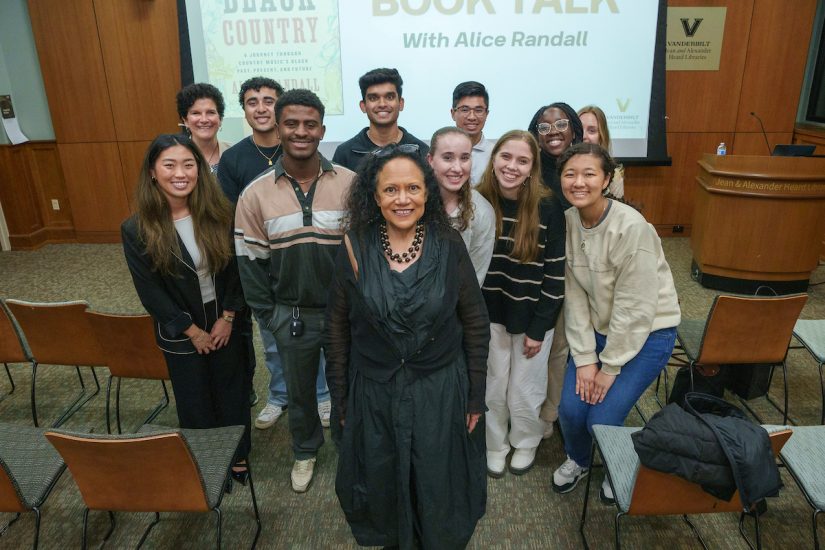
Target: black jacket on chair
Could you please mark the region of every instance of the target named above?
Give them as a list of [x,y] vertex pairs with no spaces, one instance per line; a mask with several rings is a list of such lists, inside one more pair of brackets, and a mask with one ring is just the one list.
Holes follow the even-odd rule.
[[[197,352],[191,341],[183,332],[193,324],[208,331],[204,305],[202,300],[198,276],[192,259],[179,237],[181,256],[176,255],[178,271],[174,276],[163,275],[154,270],[138,231],[136,218],[132,216],[121,224],[121,233],[125,257],[141,302],[154,321],[156,341],[161,349],[168,352],[188,354]],[[217,310],[216,317],[224,310],[237,312],[243,310],[245,306],[235,254],[233,254],[228,265],[218,273],[213,274],[216,296],[215,306]]]
[[765,429],[749,420],[741,410],[722,399],[699,393],[687,393],[684,408],[672,403],[654,415],[643,429],[632,435],[634,447],[643,465],[655,470],[673,474],[700,485],[706,492],[728,502],[738,488],[743,505],[747,508],[768,496],[776,496],[782,484],[772,451],[769,437]]

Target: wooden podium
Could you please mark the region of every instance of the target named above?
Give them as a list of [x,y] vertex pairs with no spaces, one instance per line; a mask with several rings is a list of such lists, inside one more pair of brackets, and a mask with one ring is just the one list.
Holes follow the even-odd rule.
[[769,287],[779,294],[806,292],[811,272],[817,267],[825,231],[825,158],[754,156],[721,156],[706,154],[700,159],[691,239],[694,278],[707,288],[752,295],[761,286]]

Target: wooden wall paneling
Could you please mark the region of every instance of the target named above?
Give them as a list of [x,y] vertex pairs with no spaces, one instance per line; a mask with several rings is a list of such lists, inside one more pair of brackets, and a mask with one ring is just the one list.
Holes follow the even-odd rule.
[[814,128],[798,127],[794,129],[793,139],[793,143],[798,144],[807,144],[816,146],[815,154],[820,155],[825,155],[825,128]]
[[692,223],[696,181],[698,170],[697,162],[703,153],[713,152],[721,141],[728,143],[734,138],[732,133],[667,133],[668,149],[673,162],[672,167],[627,167],[625,179],[625,193],[628,200],[640,206],[646,219],[660,230],[661,235],[671,235],[673,226],[680,225],[685,228],[684,234],[688,233]]
[[119,142],[118,145],[123,175],[129,208],[132,213],[136,210],[134,202],[137,183],[141,166],[150,141],[141,141],[139,142]]
[[736,132],[760,132],[759,124],[749,113],[754,112],[762,118],[767,132],[793,132],[807,58],[807,47],[810,41],[817,0],[756,0],[753,12],[753,17],[739,104]]
[[28,7],[55,135],[60,143],[113,141],[115,137],[112,113],[92,0],[28,0]]
[[85,143],[83,144],[59,144],[59,150],[72,210],[77,237],[80,242],[118,242],[120,237],[119,228],[121,223],[129,214],[118,147],[116,143]]
[[764,155],[769,156],[776,144],[791,144],[793,134],[790,132],[781,132],[767,133],[769,148],[765,142],[765,138],[761,132],[752,133],[750,132],[737,132],[734,137],[734,140],[729,149],[727,154],[736,155]]
[[180,88],[180,69],[176,1],[171,0],[155,1],[128,1],[94,0],[100,38],[118,141],[152,140],[159,133],[176,131],[178,120],[174,97]]
[[29,236],[43,228],[43,222],[38,205],[38,201],[29,169],[25,146],[17,146],[0,146],[0,201],[3,205],[3,210],[13,248],[17,248],[14,241],[22,239],[28,240]]
[[[53,143],[33,143],[29,149],[29,163],[39,200],[39,206],[45,225],[51,229],[70,230],[69,236],[73,238],[73,221],[70,202],[67,192],[57,145]],[[54,210],[51,200],[58,200],[59,210]]]
[[668,7],[727,7],[723,42],[719,71],[667,71],[666,84],[666,113],[668,117],[667,132],[730,132],[734,131],[747,50],[749,46],[749,32],[754,0],[669,0]]

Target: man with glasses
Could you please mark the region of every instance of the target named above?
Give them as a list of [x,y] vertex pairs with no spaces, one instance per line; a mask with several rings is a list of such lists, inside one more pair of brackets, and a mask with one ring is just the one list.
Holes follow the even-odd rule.
[[323,103],[310,90],[294,89],[282,94],[274,108],[283,152],[272,168],[253,180],[243,191],[238,200],[235,222],[235,245],[241,279],[247,302],[276,340],[286,378],[289,413],[289,425],[295,462],[290,476],[294,492],[306,492],[312,480],[317,452],[324,441],[321,422],[317,409],[315,382],[318,374],[324,313],[336,255],[343,233],[341,226],[346,200],[354,174],[344,167],[334,166],[318,152],[318,146],[325,133]]
[[489,111],[489,95],[484,85],[475,81],[469,81],[458,84],[453,92],[451,115],[457,126],[469,133],[472,143],[472,150],[471,185],[476,186],[480,181],[490,157],[493,144],[484,139],[483,131]]
[[369,71],[360,78],[359,82],[362,98],[359,104],[360,108],[368,117],[369,125],[351,139],[340,144],[334,153],[333,162],[353,170],[357,169],[367,154],[393,143],[417,146],[420,158],[425,161],[429,149],[426,144],[398,125],[399,112],[404,109],[404,100],[402,96],[402,87],[403,81],[396,69],[380,68]]

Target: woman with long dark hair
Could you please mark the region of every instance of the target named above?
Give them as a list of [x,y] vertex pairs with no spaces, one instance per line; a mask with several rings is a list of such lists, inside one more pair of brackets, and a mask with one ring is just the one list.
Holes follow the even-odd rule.
[[486,492],[483,420],[489,321],[473,267],[460,235],[449,225],[434,176],[410,145],[390,145],[367,156],[352,187],[348,203],[348,230],[339,252],[328,305],[326,329],[327,375],[333,403],[332,416],[333,437],[340,443],[336,491],[356,541],[361,545],[433,548],[464,548],[485,510]]
[[244,464],[250,448],[250,417],[244,373],[245,349],[233,324],[236,314],[245,307],[231,237],[233,209],[218,186],[201,151],[187,135],[159,135],[150,145],[143,162],[136,191],[136,213],[122,224],[121,231],[125,256],[140,301],[155,321],[156,340],[166,359],[176,400],[179,423],[182,428],[209,428],[232,425],[244,425],[246,429],[238,451],[232,477],[244,484],[249,472]]

